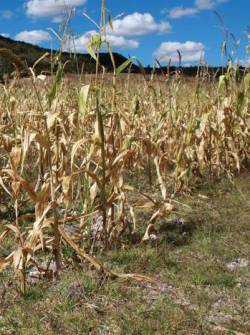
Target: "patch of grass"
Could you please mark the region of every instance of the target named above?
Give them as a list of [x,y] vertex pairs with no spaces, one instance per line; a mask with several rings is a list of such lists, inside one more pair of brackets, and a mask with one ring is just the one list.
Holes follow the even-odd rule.
[[[114,250],[102,255],[101,259],[107,265],[122,272],[132,272],[143,273],[157,278],[168,288],[164,289],[148,285],[102,277],[80,263],[76,266],[69,265],[62,273],[60,280],[55,282],[42,282],[31,287],[25,299],[16,298],[14,292],[8,294],[1,304],[0,334],[16,334],[27,335],[37,333],[42,334],[129,334],[133,335],[170,334],[200,335],[217,334],[209,320],[213,320],[233,334],[233,330],[247,334],[250,330],[249,314],[250,272],[249,266],[232,272],[226,268],[226,263],[238,258],[250,259],[249,241],[250,221],[250,211],[245,199],[250,199],[250,175],[246,174],[235,179],[235,186],[226,180],[197,191],[193,196],[184,199],[193,208],[182,213],[185,220],[197,221],[198,224],[187,244],[176,246],[165,241],[135,245],[123,250]],[[85,296],[70,296],[70,287],[75,283],[84,288]],[[0,277],[2,288],[8,277],[8,273],[2,273]],[[198,194],[207,195],[206,199],[200,198]],[[70,251],[65,250],[66,260]]]

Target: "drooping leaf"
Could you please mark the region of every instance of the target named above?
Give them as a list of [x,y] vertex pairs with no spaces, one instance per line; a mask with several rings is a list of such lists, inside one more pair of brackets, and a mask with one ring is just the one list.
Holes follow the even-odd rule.
[[84,117],[86,113],[87,104],[88,94],[89,96],[90,85],[85,85],[81,87],[79,95],[79,111],[82,117]]
[[52,103],[55,98],[61,83],[63,74],[63,67],[61,61],[59,61],[58,64],[58,66],[56,74],[55,79],[49,91],[48,95],[49,103],[50,108],[52,104]]
[[116,74],[120,74],[121,73],[131,64],[132,60],[130,58],[128,59],[124,62],[117,68],[116,69]]

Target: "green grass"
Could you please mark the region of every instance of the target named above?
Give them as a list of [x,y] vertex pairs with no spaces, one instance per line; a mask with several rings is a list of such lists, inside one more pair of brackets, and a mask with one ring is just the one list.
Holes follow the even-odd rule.
[[[37,334],[123,334],[136,335],[171,334],[186,335],[233,334],[237,331],[248,335],[250,331],[250,266],[231,272],[226,267],[227,262],[240,258],[250,259],[249,241],[250,237],[250,175],[246,173],[234,179],[235,186],[227,180],[219,181],[215,184],[200,187],[193,195],[180,199],[190,206],[178,214],[194,225],[191,235],[180,243],[174,243],[174,236],[178,237],[178,232],[172,235],[171,243],[164,235],[169,231],[162,232],[160,241],[131,245],[123,250],[113,250],[101,256],[101,260],[114,269],[124,272],[135,272],[155,277],[161,282],[160,286],[148,285],[132,281],[105,279],[83,263],[70,262],[67,260],[75,255],[65,248],[65,267],[59,280],[55,282],[42,282],[36,285],[29,286],[27,297],[21,298],[17,295],[14,284],[10,281],[5,296],[3,291],[9,277],[8,273],[0,273],[0,334],[18,334],[22,335]],[[84,288],[84,295],[72,294],[72,283]],[[223,327],[221,331],[217,331],[215,326]]]

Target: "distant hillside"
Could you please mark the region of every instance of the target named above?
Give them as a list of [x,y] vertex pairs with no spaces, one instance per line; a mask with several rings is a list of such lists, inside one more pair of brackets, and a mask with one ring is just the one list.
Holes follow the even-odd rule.
[[[24,67],[23,64],[26,64],[30,67],[41,57],[47,52],[51,55],[51,50],[43,48],[27,43],[19,41],[15,41],[9,38],[4,37],[0,35],[0,74],[1,75],[4,73],[11,73],[14,69],[13,62],[20,70]],[[76,73],[83,68],[84,72],[91,73],[95,73],[95,62],[89,54],[76,54],[65,52],[62,55],[62,59],[63,63],[68,62],[65,68],[65,72],[70,73]],[[107,72],[111,72],[113,68],[109,53],[100,53],[100,64],[104,66]],[[43,60],[36,66],[37,72],[46,71],[51,71],[51,64],[50,55]],[[114,59],[117,67],[123,63],[127,58],[118,53],[114,53]],[[133,71],[137,71],[137,67],[133,65]],[[2,49],[6,49],[10,50],[11,54],[5,50],[1,50]],[[14,56],[18,56],[19,60]],[[54,53],[57,51],[53,51]]]
[[[15,65],[25,76],[24,64],[26,64],[30,67],[41,57],[47,52],[51,55],[51,50],[43,48],[27,43],[13,40],[0,35],[0,80],[5,72],[9,74],[15,70]],[[215,67],[201,68],[196,66],[188,67],[174,67],[176,66],[158,68],[154,69],[148,66],[143,69],[145,74],[149,74],[153,71],[158,74],[171,75],[178,72],[185,76],[192,77],[200,75],[218,76],[225,71],[225,68],[219,67]],[[67,63],[65,70],[66,73],[76,73],[82,70],[86,73],[95,73],[95,62],[89,54],[76,54],[64,52],[62,55],[62,59],[63,63]],[[100,64],[105,67],[106,72],[111,72],[113,68],[109,53],[100,53]],[[36,69],[37,73],[41,73],[41,71],[51,72],[51,60],[49,56],[37,64]],[[128,59],[119,53],[114,53],[113,55],[117,67],[126,61]],[[136,65],[134,63],[130,72],[137,73],[143,70]],[[242,73],[245,69],[241,68]],[[6,53],[6,49],[10,51]]]

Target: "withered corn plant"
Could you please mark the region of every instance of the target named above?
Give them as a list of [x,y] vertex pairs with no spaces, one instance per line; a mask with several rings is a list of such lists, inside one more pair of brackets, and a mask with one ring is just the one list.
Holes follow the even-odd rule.
[[[87,49],[96,62],[96,72],[94,79],[85,75],[84,79],[70,80],[65,76],[60,51],[51,57],[52,69],[56,69],[55,74],[48,78],[36,74],[36,66],[42,58],[26,71],[30,73],[29,79],[22,79],[21,85],[17,80],[0,87],[0,188],[1,202],[8,206],[10,214],[7,221],[0,223],[0,247],[4,248],[6,240],[12,246],[7,255],[0,260],[0,271],[12,265],[15,273],[20,278],[22,294],[26,289],[26,278],[31,266],[41,270],[41,259],[49,254],[53,256],[55,263],[55,272],[46,271],[46,276],[55,276],[59,274],[62,263],[62,242],[70,245],[78,255],[88,261],[99,271],[107,271],[110,275],[141,280],[151,280],[146,277],[130,274],[122,275],[104,267],[93,254],[123,244],[125,235],[135,232],[137,228],[136,214],[138,208],[148,211],[148,219],[145,223],[143,241],[149,239],[150,229],[158,218],[166,218],[174,208],[175,198],[183,191],[191,190],[198,182],[225,174],[232,174],[241,170],[249,160],[250,148],[250,74],[229,63],[225,74],[218,79],[208,78],[205,67],[193,80],[184,79],[178,71],[166,80],[163,76],[146,76],[140,63],[142,75],[133,75],[129,71],[133,58],[117,67],[105,32],[108,24],[112,30],[112,21],[105,8],[105,1],[102,1],[102,11],[98,34],[92,36]],[[105,74],[99,60],[99,53],[104,47],[109,52],[113,66],[113,75]],[[128,74],[120,74],[126,70]]]

